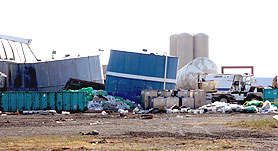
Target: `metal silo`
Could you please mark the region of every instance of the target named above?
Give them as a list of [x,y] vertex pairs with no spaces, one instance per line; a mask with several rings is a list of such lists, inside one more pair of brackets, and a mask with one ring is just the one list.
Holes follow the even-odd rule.
[[193,45],[194,58],[203,57],[209,58],[207,57],[209,57],[208,42],[208,37],[209,39],[208,35],[201,33],[197,33],[199,34],[194,34],[193,38],[194,40],[193,39],[194,47]]
[[186,65],[186,64],[192,60],[193,60],[193,36],[189,34],[185,33],[181,33],[183,34],[179,34],[177,38],[177,55],[179,59],[179,62],[178,69],[180,69]]
[[176,34],[171,36],[170,37],[170,55],[173,56],[177,56],[177,39],[178,35]]

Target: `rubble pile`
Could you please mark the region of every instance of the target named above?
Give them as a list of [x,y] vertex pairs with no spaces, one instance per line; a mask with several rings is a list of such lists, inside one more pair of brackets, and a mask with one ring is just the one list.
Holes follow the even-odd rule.
[[134,102],[127,99],[126,100],[121,97],[114,96],[108,95],[109,94],[105,91],[101,90],[93,90],[92,86],[87,88],[83,88],[79,90],[66,90],[64,91],[77,92],[86,92],[87,96],[88,103],[87,106],[88,110],[99,111],[109,111],[123,113],[125,114],[132,110],[136,108],[138,109],[142,109],[140,105]]
[[248,101],[245,105],[233,104],[222,102],[215,102],[210,104],[204,105],[197,109],[193,109],[185,107],[181,107],[180,110],[176,109],[167,109],[167,113],[178,113],[176,112],[187,113],[199,114],[208,113],[231,113],[235,112],[240,113],[260,113],[264,114],[269,113],[278,113],[278,110],[276,106],[271,104],[269,101],[261,102],[263,101],[253,100],[252,101]]

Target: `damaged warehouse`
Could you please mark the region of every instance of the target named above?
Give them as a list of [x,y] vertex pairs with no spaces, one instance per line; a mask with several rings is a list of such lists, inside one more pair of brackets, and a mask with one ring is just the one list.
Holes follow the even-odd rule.
[[[263,115],[273,119],[274,125],[277,120],[278,111],[277,106],[277,88],[263,88],[253,85],[252,74],[219,74],[218,66],[208,58],[208,36],[204,34],[198,34],[192,35],[184,33],[170,37],[170,57],[166,52],[162,55],[151,53],[145,51],[140,53],[110,49],[110,56],[106,74],[103,71],[99,55],[83,57],[66,58],[59,60],[28,62],[20,62],[13,60],[0,60],[0,72],[2,72],[2,90],[0,102],[0,115],[4,117],[0,121],[6,125],[13,127],[15,122],[24,123],[20,118],[27,118],[27,126],[31,126],[32,132],[36,135],[47,132],[37,129],[35,125],[50,127],[52,133],[68,136],[81,136],[90,140],[90,150],[100,146],[100,151],[105,144],[115,143],[111,137],[123,137],[125,141],[142,136],[143,140],[149,141],[158,137],[164,139],[173,138],[177,141],[191,139],[225,139],[226,129],[232,131],[234,130],[223,126],[235,124],[231,121],[224,121],[225,117],[230,120],[247,119],[246,113],[256,119]],[[191,131],[192,126],[203,125],[208,132]],[[223,81],[230,82],[228,90],[222,92],[219,86]],[[219,129],[209,129],[219,123],[224,130],[219,133]],[[191,133],[179,134],[184,128],[189,129]],[[9,132],[7,136],[13,136],[13,132]],[[212,118],[216,123],[210,122]],[[230,132],[233,138],[234,133]],[[277,85],[277,81],[272,84]],[[32,119],[37,121],[32,123]],[[252,139],[253,135],[248,137]]]

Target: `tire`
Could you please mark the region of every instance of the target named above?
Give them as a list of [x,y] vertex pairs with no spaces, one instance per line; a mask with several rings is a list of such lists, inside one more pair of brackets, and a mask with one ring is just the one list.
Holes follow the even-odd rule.
[[247,96],[245,100],[246,101],[256,100],[263,101],[262,97],[252,94],[251,94]]
[[226,96],[224,95],[222,95],[218,97],[214,100],[216,101],[228,103],[230,103],[230,99]]

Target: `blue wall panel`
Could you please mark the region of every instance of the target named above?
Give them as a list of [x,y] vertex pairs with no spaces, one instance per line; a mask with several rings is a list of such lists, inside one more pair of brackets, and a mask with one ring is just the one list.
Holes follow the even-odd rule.
[[[141,76],[146,76],[152,78],[160,78],[160,80],[164,78],[165,66],[166,57],[152,54],[146,54],[120,51],[116,50],[111,50],[109,62],[107,70],[109,72],[106,76],[106,90],[109,94],[113,95],[120,96],[126,99],[129,99],[138,103],[140,103],[140,99],[141,91],[146,89],[163,90],[163,81],[153,81],[149,79],[145,79]],[[166,75],[167,79],[171,79],[175,80],[177,72],[178,58],[176,57],[168,57],[167,62],[167,73]],[[166,89],[175,89],[175,83],[166,83]],[[135,77],[130,77],[130,74]],[[128,75],[129,77],[124,77]]]

